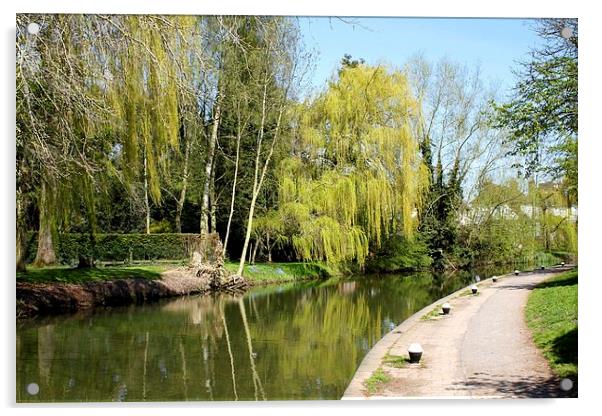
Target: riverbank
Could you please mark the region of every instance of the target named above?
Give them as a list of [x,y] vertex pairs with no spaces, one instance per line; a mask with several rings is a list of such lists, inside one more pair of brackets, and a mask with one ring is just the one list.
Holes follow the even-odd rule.
[[[344,394],[343,399],[435,397],[560,397],[575,394],[560,390],[560,381],[532,341],[530,332],[526,326],[523,314],[529,293],[539,284],[554,274],[566,271],[568,267],[556,267],[542,271],[500,276],[495,284],[490,278],[477,283],[478,291],[474,296],[468,288],[462,289],[422,309],[383,337],[364,358]],[[424,351],[420,364],[408,364],[407,347],[414,342],[420,343]],[[448,316],[439,312],[444,302],[450,303],[452,309]]]
[[[243,275],[250,285],[256,285],[285,282],[300,280],[323,279],[333,277],[337,272],[320,263],[312,263],[294,262],[286,263],[259,263],[251,265],[247,264],[245,266]],[[238,269],[239,263],[228,261],[223,265],[229,273],[235,273]]]
[[[176,264],[163,263],[116,267],[101,267],[86,269],[59,267],[38,268],[30,267],[27,272],[17,272],[16,297],[17,317],[26,317],[41,314],[72,312],[79,309],[101,306],[112,306],[158,300],[162,298],[204,293],[212,291],[210,275],[203,275],[196,277]],[[330,277],[332,272],[324,266],[316,263],[270,263],[267,264],[246,265],[244,274],[246,283],[251,286]],[[227,272],[234,274],[238,267],[238,263],[226,262],[224,266]]]
[[[16,316],[21,318],[44,314],[72,312],[81,309],[100,306],[113,306],[157,300],[162,298],[202,293],[210,290],[210,276],[195,277],[192,273],[188,275],[174,271],[166,271],[161,273],[146,271],[113,271],[107,270],[103,272],[89,271],[99,279],[93,280],[84,280],[81,272],[62,271],[59,275],[72,277],[69,282],[17,281],[16,286]],[[136,275],[137,277],[123,278],[129,275]],[[42,273],[35,273],[39,279]]]

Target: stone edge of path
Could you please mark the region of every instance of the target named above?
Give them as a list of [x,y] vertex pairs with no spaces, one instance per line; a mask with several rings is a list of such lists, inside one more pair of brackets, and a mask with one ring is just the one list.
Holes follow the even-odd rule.
[[[395,328],[382,337],[371,349],[363,359],[340,400],[362,400],[370,398],[363,393],[365,380],[371,376],[373,372],[381,366],[383,357],[389,352],[401,333],[408,331],[418,323],[422,317],[431,311],[439,304],[453,299],[459,296],[467,290],[474,284],[479,286],[487,282],[491,282],[492,277],[482,280],[477,283],[470,284],[426,306],[415,313],[405,320]],[[554,269],[559,268],[558,272],[570,270],[574,265],[568,265],[562,266],[552,266],[546,269]],[[499,279],[514,276],[514,273],[509,273],[495,277]],[[521,273],[531,273],[539,271],[538,270],[521,271]]]

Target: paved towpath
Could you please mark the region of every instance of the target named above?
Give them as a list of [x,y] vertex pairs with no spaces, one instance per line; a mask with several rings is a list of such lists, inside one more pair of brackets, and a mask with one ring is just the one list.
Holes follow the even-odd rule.
[[[566,395],[559,387],[560,383],[551,371],[545,359],[533,343],[524,319],[524,309],[530,291],[538,284],[558,272],[568,270],[568,266],[563,268],[557,267],[543,271],[502,276],[495,284],[489,279],[478,283],[478,295],[473,295],[467,290],[463,289],[423,309],[404,322],[380,340],[364,359],[347,389],[342,399],[429,397],[501,398],[524,397],[560,397]],[[424,351],[421,364],[410,364],[392,365],[385,362],[387,356],[407,356],[407,347],[414,342],[420,343]],[[364,383],[379,366],[391,376],[391,380],[380,387],[376,393],[368,395]],[[439,308],[446,300],[452,307],[450,315],[442,315]]]

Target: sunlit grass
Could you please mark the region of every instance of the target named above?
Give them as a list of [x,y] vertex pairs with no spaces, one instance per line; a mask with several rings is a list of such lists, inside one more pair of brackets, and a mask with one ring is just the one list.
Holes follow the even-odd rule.
[[[331,271],[322,265],[315,263],[308,263],[296,262],[294,263],[259,263],[252,265],[246,264],[243,273],[245,278],[256,281],[289,281],[301,279],[313,279],[331,276]],[[238,269],[238,262],[229,261],[225,263],[225,268],[232,273],[236,273]]]
[[38,268],[29,265],[26,272],[18,272],[16,277],[18,282],[36,283],[80,283],[124,279],[145,279],[152,280],[160,278],[161,272],[169,268],[171,266],[163,265],[144,265],[146,266],[101,267],[80,269],[64,266]]
[[549,362],[552,369],[559,377],[576,377],[578,373],[578,275],[578,271],[574,270],[554,277],[546,281],[533,290],[529,298],[526,310],[527,323],[533,334],[533,339],[535,343],[542,351],[544,355]]
[[376,369],[368,379],[366,379],[364,383],[368,393],[373,394],[377,392],[384,384],[388,383],[392,379],[390,375],[383,370],[384,369],[380,368]]

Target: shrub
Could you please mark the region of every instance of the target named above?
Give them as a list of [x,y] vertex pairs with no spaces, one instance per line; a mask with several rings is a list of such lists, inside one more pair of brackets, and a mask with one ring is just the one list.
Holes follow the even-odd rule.
[[[176,234],[172,233],[152,234],[99,234],[95,236],[95,243],[92,242],[89,234],[65,233],[59,235],[58,241],[55,242],[55,251],[59,262],[63,264],[72,264],[78,261],[79,256],[90,256],[99,261],[121,261],[126,262],[130,260],[181,260],[189,258],[194,247],[199,243],[200,235],[196,234]],[[30,233],[26,240],[26,258],[28,262],[32,262],[36,255],[37,243],[37,233]]]
[[428,250],[426,245],[421,239],[409,240],[401,236],[394,236],[384,242],[382,246],[375,255],[368,259],[366,263],[366,270],[369,272],[395,272],[427,268],[431,265],[432,261],[428,254]]

